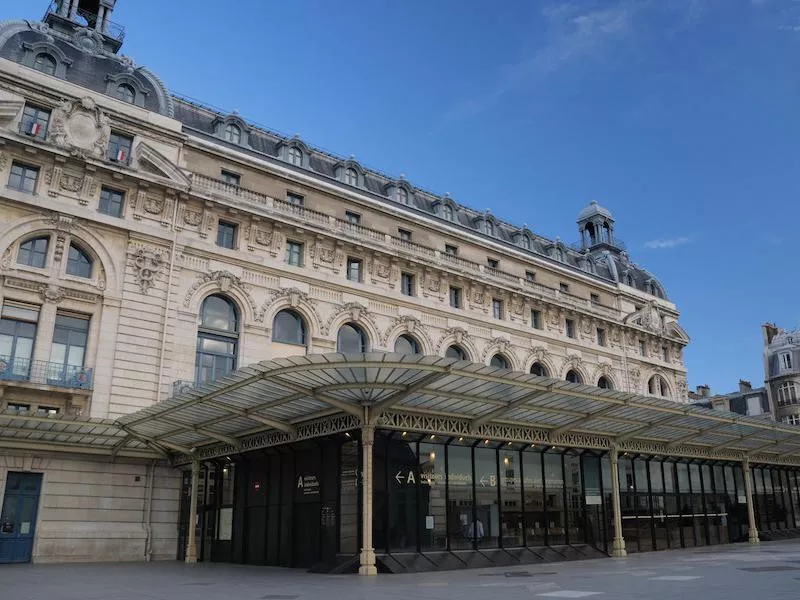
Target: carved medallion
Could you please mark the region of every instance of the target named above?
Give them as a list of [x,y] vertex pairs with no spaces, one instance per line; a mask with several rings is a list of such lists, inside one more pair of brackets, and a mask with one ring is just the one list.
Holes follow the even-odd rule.
[[[198,211],[190,210],[186,210],[183,216],[184,223],[191,226],[199,226],[201,222],[202,218],[202,213]],[[256,235],[256,242],[261,243],[258,239],[258,232]]]
[[53,110],[48,135],[49,139],[56,145],[67,149],[75,156],[84,158],[88,156],[103,157],[107,148],[111,132],[109,119],[89,96],[78,100],[64,100]]

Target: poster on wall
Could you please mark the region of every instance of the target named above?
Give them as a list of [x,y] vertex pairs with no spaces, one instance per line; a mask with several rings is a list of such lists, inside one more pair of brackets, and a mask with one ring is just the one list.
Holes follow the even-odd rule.
[[221,508],[219,512],[219,527],[218,540],[223,541],[228,541],[232,539],[232,522],[233,510],[232,506],[227,508]]

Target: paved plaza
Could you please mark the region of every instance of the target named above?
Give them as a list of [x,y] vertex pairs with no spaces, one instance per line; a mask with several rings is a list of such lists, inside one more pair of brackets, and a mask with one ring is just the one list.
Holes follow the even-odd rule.
[[373,598],[405,600],[456,600],[578,598],[656,600],[696,598],[704,600],[797,599],[800,595],[800,541],[765,543],[758,547],[743,545],[639,554],[623,559],[608,559],[518,567],[401,575],[384,575],[368,578],[351,575],[316,575],[296,570],[224,564],[200,564],[191,566],[176,562],[143,564],[15,565],[0,566],[0,586],[3,598],[18,600],[178,600],[189,599],[216,600],[327,600]]

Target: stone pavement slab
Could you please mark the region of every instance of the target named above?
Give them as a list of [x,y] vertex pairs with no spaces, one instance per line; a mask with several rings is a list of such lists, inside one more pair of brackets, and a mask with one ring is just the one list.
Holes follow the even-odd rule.
[[780,541],[757,546],[737,545],[637,554],[624,559],[605,559],[540,565],[400,575],[383,575],[369,578],[352,575],[319,575],[297,570],[226,564],[187,565],[177,562],[104,564],[0,565],[0,600],[353,600],[368,599],[407,600],[531,600],[553,598],[588,598],[592,600],[685,600],[690,597],[706,600],[787,600],[800,598],[800,541]]

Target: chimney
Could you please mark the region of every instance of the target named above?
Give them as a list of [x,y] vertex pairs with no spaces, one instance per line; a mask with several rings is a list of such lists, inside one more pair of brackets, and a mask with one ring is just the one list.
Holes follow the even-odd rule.
[[696,386],[697,395],[703,398],[709,397],[711,393],[711,387],[706,384]]
[[748,392],[752,390],[752,386],[750,381],[740,379],[739,382],[739,389],[740,393],[743,393]]
[[764,339],[765,345],[769,345],[772,341],[775,336],[779,333],[779,329],[777,327],[774,323],[766,323],[762,325],[762,334]]

